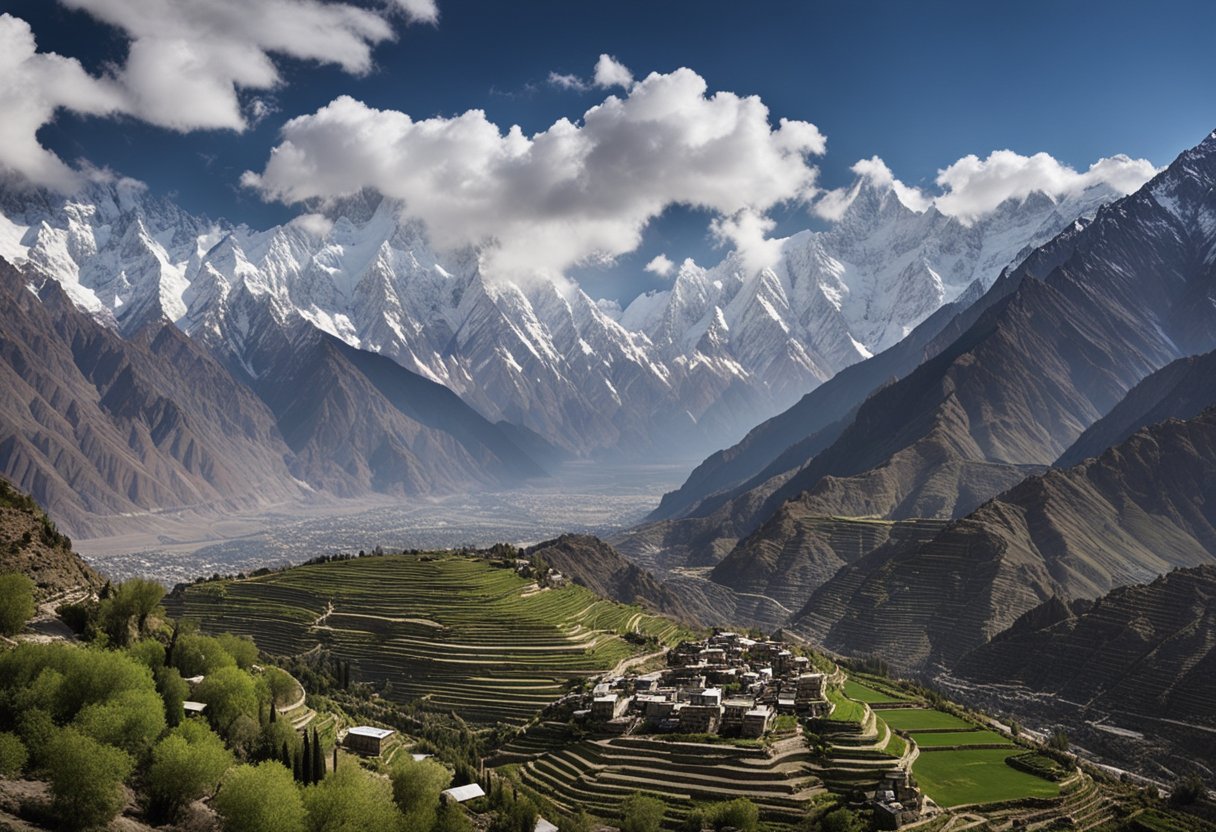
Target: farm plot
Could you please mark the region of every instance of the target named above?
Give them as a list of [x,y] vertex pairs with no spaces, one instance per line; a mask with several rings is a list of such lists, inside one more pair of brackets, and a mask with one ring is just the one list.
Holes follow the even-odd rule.
[[991,803],[1031,797],[1053,798],[1059,795],[1059,784],[1010,767],[1005,761],[1012,751],[1005,749],[961,749],[922,753],[914,763],[913,772],[925,793],[941,806],[948,807],[978,803]]
[[908,695],[890,690],[881,690],[876,687],[867,685],[849,678],[844,684],[844,692],[851,699],[869,704],[900,702],[904,702],[912,699]]
[[979,729],[972,731],[917,731],[913,735],[917,745],[924,749],[939,747],[957,747],[998,745],[1013,747],[1014,745],[1009,739],[993,731]]
[[974,725],[943,711],[925,708],[904,708],[882,711],[883,717],[893,729],[912,732],[921,731],[937,731],[957,729],[973,729]]
[[452,555],[434,556],[385,556],[307,565],[255,578],[199,584],[168,602],[176,616],[195,619],[204,630],[250,635],[267,654],[299,654],[320,645],[352,663],[356,681],[387,682],[386,696],[401,702],[418,701],[429,710],[454,711],[471,724],[522,723],[560,695],[568,682],[611,669],[621,661],[649,650],[621,636],[634,632],[669,645],[688,635],[677,624],[634,607],[603,600],[579,586],[540,590],[514,573],[481,559]]

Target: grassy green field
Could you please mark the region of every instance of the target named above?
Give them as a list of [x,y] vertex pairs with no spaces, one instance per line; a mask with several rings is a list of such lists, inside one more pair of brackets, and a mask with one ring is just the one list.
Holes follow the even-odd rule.
[[894,729],[914,732],[919,731],[927,731],[972,728],[972,724],[945,712],[932,709],[908,708],[882,711],[883,719]]
[[523,722],[562,693],[566,682],[612,669],[618,662],[655,649],[630,643],[620,636],[631,631],[654,637],[664,646],[691,635],[673,622],[636,608],[601,599],[582,586],[540,590],[508,568],[500,568],[483,559],[453,555],[372,557],[302,566],[255,578],[204,583],[189,587],[181,598],[167,600],[174,616],[197,620],[204,630],[250,635],[267,654],[296,655],[320,645],[353,663],[356,680],[392,683],[386,695],[400,702],[420,701],[427,709],[456,712],[469,723]]
[[924,791],[940,805],[947,807],[975,803],[990,803],[1029,797],[1056,797],[1059,793],[1059,786],[1055,783],[1015,769],[1003,762],[1010,752],[1002,749],[973,749],[924,753],[913,764],[913,772]]
[[836,688],[828,688],[827,698],[836,705],[828,719],[833,722],[860,723],[865,716],[865,709],[863,705],[848,698]]
[[906,701],[910,698],[903,694],[897,694],[893,691],[883,691],[850,679],[845,682],[844,691],[851,698],[858,701],[872,704],[901,701]]
[[1014,745],[1009,739],[995,732],[987,730],[978,730],[962,732],[945,732],[919,731],[914,734],[915,741],[921,748],[960,746],[991,745]]

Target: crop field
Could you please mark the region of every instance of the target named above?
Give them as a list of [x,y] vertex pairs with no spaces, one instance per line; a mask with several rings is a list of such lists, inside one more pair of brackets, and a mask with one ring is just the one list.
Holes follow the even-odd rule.
[[674,623],[638,608],[604,600],[579,586],[540,590],[508,568],[500,568],[483,559],[453,555],[403,556],[363,558],[302,566],[255,578],[204,583],[189,587],[181,597],[166,599],[172,615],[196,620],[204,630],[249,635],[267,654],[296,655],[320,645],[352,663],[356,681],[389,682],[385,695],[399,702],[419,701],[426,709],[457,713],[470,724],[523,723],[561,694],[568,682],[610,670],[623,660],[657,649],[631,643],[621,636],[634,631],[669,645],[690,634]]
[[850,679],[845,682],[844,691],[849,698],[869,704],[906,701],[911,697],[901,694],[880,690]]
[[915,732],[913,736],[918,746],[922,748],[988,745],[1004,745],[1013,747],[1013,743],[1007,738],[995,732],[983,729],[972,731],[946,731],[942,732],[922,731]]
[[695,804],[747,797],[757,804],[766,823],[776,826],[794,825],[803,819],[809,807],[827,796],[825,788],[807,767],[808,753],[800,739],[777,743],[772,749],[662,741],[637,736],[604,740],[579,742],[538,754],[518,768],[523,783],[569,812],[581,806],[599,817],[610,818],[617,814],[621,801],[638,790],[660,796],[668,806],[666,825],[675,826]]
[[865,717],[865,708],[863,704],[845,696],[835,689],[829,689],[826,696],[835,706],[827,720],[833,722],[860,723]]
[[1011,752],[1005,749],[965,749],[922,753],[913,765],[913,772],[924,792],[941,806],[948,807],[976,803],[990,803],[1030,797],[1056,797],[1059,793],[1059,784],[1015,769],[1004,762]]
[[956,729],[971,729],[975,726],[946,712],[932,709],[910,708],[887,710],[882,712],[884,720],[894,729],[913,732],[920,731],[932,731]]

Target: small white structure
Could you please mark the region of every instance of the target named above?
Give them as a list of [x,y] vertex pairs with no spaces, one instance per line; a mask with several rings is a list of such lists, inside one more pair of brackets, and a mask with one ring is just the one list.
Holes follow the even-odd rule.
[[182,702],[182,706],[186,716],[201,716],[205,711],[207,707],[206,703],[188,700]]
[[479,784],[474,783],[462,786],[450,788],[441,792],[441,799],[451,800],[457,803],[462,803],[477,798],[485,796],[485,792]]
[[396,732],[391,729],[368,726],[357,726],[349,729],[345,739],[345,744],[347,748],[360,754],[378,756],[381,752],[383,741]]
[[538,817],[533,832],[559,832],[559,827],[542,817]]

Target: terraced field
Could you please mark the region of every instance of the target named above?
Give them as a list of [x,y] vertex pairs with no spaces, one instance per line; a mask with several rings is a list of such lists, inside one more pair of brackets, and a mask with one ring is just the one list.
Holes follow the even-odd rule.
[[198,584],[166,602],[173,616],[196,620],[204,630],[250,635],[267,654],[296,655],[322,645],[353,663],[356,680],[392,683],[385,695],[400,702],[420,701],[427,709],[455,712],[471,724],[522,723],[560,695],[568,681],[608,671],[621,662],[654,649],[635,645],[621,636],[633,632],[655,637],[666,646],[690,635],[673,622],[636,608],[607,601],[578,586],[539,590],[507,568],[497,568],[486,560],[455,555],[373,557],[301,566],[262,577]]
[[662,741],[637,736],[597,740],[586,740],[535,754],[517,769],[523,783],[567,811],[576,811],[580,807],[604,819],[617,816],[622,799],[639,790],[658,795],[668,804],[667,825],[676,826],[695,804],[746,797],[758,804],[763,820],[781,826],[796,824],[814,803],[827,797],[827,791],[808,767],[809,754],[800,736],[777,743],[770,749]]
[[1007,749],[965,749],[922,753],[916,760],[913,771],[924,792],[942,807],[949,807],[979,803],[991,803],[1031,797],[1057,797],[1060,791],[1058,784],[1015,769],[1004,762],[1011,752]]
[[867,685],[849,678],[844,684],[844,692],[850,699],[871,704],[878,704],[910,701],[911,697],[906,694],[887,689],[880,689],[876,686]]
[[930,731],[975,728],[972,724],[943,711],[926,708],[905,708],[899,709],[883,710],[883,717],[893,729],[906,731]]

